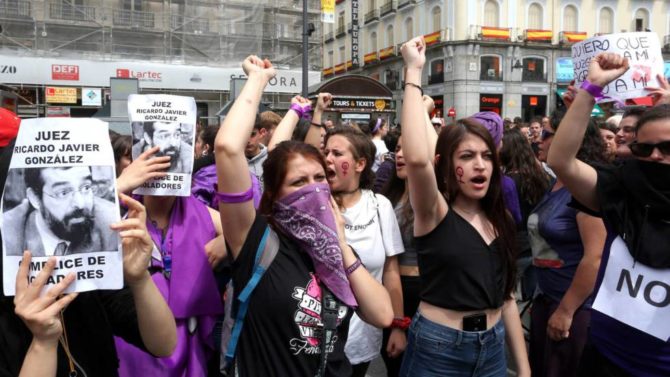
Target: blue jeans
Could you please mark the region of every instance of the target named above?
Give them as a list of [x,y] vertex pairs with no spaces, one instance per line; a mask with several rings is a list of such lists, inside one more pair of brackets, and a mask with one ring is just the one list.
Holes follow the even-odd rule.
[[427,319],[417,312],[409,329],[407,344],[399,376],[405,377],[425,377],[466,376],[487,377],[491,376],[506,377],[505,336],[505,331],[502,320],[489,330],[478,332],[467,332],[458,330],[438,324]]

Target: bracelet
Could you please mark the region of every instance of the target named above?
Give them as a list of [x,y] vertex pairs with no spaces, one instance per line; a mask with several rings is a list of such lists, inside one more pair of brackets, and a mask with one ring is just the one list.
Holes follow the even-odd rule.
[[289,107],[289,110],[292,110],[296,112],[299,118],[307,119],[311,118],[309,114],[310,113],[312,109],[311,105],[307,105],[303,107],[298,104],[294,103]]
[[424,94],[423,90],[420,85],[414,84],[415,83],[405,82],[404,87],[409,86],[417,88],[420,92],[421,96],[425,95]]
[[390,327],[392,328],[396,328],[404,330],[407,330],[411,324],[411,319],[408,317],[403,317],[401,318],[394,318],[392,322]]
[[347,268],[346,268],[345,272],[347,276],[351,275],[354,271],[363,265],[363,264],[360,258],[357,258],[355,262]]
[[311,122],[311,125],[317,127],[321,128],[325,128],[325,126],[323,124],[314,122]]
[[218,187],[214,187],[217,190],[216,195],[216,199],[220,202],[224,203],[231,204],[243,203],[253,199],[253,182],[248,190],[240,193],[226,193],[218,192]]
[[584,90],[592,96],[597,101],[603,98],[603,96],[602,92],[603,88],[594,84],[593,84],[587,79],[585,79],[580,86],[581,87],[579,88]]

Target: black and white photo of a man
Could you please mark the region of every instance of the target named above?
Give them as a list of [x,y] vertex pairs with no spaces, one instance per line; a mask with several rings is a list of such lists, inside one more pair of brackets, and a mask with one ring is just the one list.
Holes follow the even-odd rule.
[[110,229],[110,224],[117,219],[119,210],[113,202],[97,197],[91,167],[78,166],[76,167],[59,167],[27,168],[23,169],[23,178],[25,182],[26,200],[3,213],[3,231],[6,255],[21,256],[24,250],[30,250],[33,256],[67,255],[81,253],[108,251],[116,251],[118,247],[118,234]]
[[[184,141],[183,129],[182,124],[174,122],[164,122],[157,121],[153,122],[141,122],[133,123],[133,132],[136,136],[132,151],[133,158],[137,158],[140,154],[149,149],[156,146],[161,147],[154,157],[169,156],[171,166],[167,169],[168,173],[176,173],[191,174],[193,165],[193,146]],[[192,140],[192,135],[188,135],[187,140]]]

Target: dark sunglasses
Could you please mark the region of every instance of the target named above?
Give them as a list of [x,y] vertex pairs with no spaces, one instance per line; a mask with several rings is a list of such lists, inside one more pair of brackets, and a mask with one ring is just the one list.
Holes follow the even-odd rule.
[[543,129],[541,133],[541,140],[544,140],[550,137],[552,137],[556,134],[553,132],[548,131],[544,129]]
[[664,141],[659,143],[654,144],[634,142],[629,145],[629,147],[633,155],[637,157],[649,157],[657,147],[661,154],[665,156],[670,156],[670,141]]

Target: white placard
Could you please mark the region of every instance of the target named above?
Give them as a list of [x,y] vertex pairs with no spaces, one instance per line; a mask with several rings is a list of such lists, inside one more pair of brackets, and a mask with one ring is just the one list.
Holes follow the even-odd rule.
[[89,88],[83,87],[81,93],[81,98],[82,106],[98,106],[98,107],[102,105],[102,97],[100,88]]
[[171,156],[171,165],[168,169],[167,176],[147,181],[132,193],[143,195],[170,196],[189,196],[191,188],[191,175],[193,167],[196,117],[197,113],[195,100],[191,97],[164,95],[129,95],[128,100],[128,111],[132,126],[133,138],[132,156],[135,160],[142,152],[159,145],[160,150],[154,157]]
[[0,222],[3,235],[3,282],[5,295],[11,296],[15,294],[15,279],[24,250],[30,250],[33,256],[29,270],[31,280],[37,275],[51,255],[58,255],[56,268],[47,282],[47,286],[53,285],[72,272],[76,274],[76,279],[65,292],[78,292],[99,289],[120,289],[123,285],[122,255],[118,234],[110,229],[110,224],[120,220],[118,199],[116,194],[114,157],[109,139],[107,123],[92,119],[68,119],[50,118],[23,120],[18,133],[3,195]]
[[[597,294],[592,308],[619,321],[664,341],[670,340],[670,269],[654,269],[633,260],[624,241],[618,236],[612,243],[603,281]],[[658,245],[668,250],[670,245]]]
[[664,63],[661,48],[657,34],[652,32],[637,32],[633,33],[626,33],[612,34],[590,38],[572,46],[572,57],[574,72],[575,86],[578,87],[586,78],[591,59],[602,53],[616,53],[628,58],[630,67],[628,71],[603,89],[603,95],[607,97],[597,102],[606,102],[616,100],[622,100],[647,96],[646,87],[658,87],[657,75],[664,73]]

